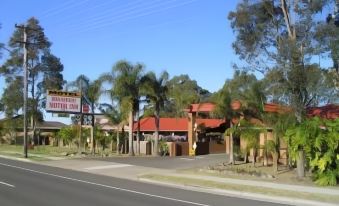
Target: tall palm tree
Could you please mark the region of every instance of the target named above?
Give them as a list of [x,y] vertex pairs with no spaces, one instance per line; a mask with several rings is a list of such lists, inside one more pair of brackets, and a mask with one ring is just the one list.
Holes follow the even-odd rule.
[[112,94],[116,97],[123,111],[128,111],[129,133],[129,155],[134,156],[133,143],[133,129],[134,117],[139,107],[140,94],[140,90],[142,74],[144,67],[143,65],[139,64],[134,65],[127,61],[121,60],[116,63],[113,67],[112,72],[110,75],[114,83],[112,90]]
[[[67,89],[70,90],[79,91],[81,92],[84,99],[90,106],[92,113],[94,113],[100,97],[103,92],[102,91],[102,82],[99,80],[95,80],[91,82],[89,78],[86,76],[82,74],[77,77],[75,81],[71,82],[67,85]],[[94,152],[94,140],[95,138],[93,136],[92,143],[93,143],[92,148],[92,152]],[[81,126],[80,128],[80,133],[79,144],[80,146],[81,138]],[[94,135],[94,130],[93,133]]]
[[234,134],[233,130],[235,129],[233,124],[232,121],[233,118],[238,116],[238,114],[233,110],[231,105],[232,101],[231,94],[226,86],[220,90],[221,91],[218,91],[216,95],[214,100],[216,104],[216,109],[215,107],[214,113],[218,116],[219,116],[226,119],[224,120],[229,120],[230,124],[230,131],[229,135],[230,139],[229,149],[230,149],[229,161],[230,165],[235,163],[234,156],[234,150],[233,146],[234,140],[233,134]]
[[99,80],[94,80],[94,81],[89,83],[87,91],[85,95],[86,95],[87,99],[89,102],[91,109],[91,110],[94,114],[96,107],[97,105],[98,107],[98,102],[103,92],[102,89],[102,82]]
[[66,85],[66,89],[72,91],[80,91],[84,93],[86,93],[88,89],[90,83],[90,79],[86,76],[82,74],[75,79],[75,80],[70,82]]
[[[70,91],[74,91],[79,92],[79,90],[81,94],[86,93],[88,89],[89,83],[90,81],[88,77],[82,74],[83,75],[79,75],[74,81],[70,82],[66,85],[66,90]],[[81,151],[81,146],[82,132],[82,128],[80,124],[79,128],[79,132],[78,145],[79,154]]]
[[169,78],[169,74],[165,71],[157,78],[155,73],[154,72],[150,72],[146,74],[142,80],[143,86],[143,92],[146,96],[154,110],[155,122],[156,129],[155,130],[155,134],[154,149],[153,153],[155,156],[159,156],[158,145],[159,138],[160,118],[160,110],[163,109],[167,100],[168,91],[167,84]]

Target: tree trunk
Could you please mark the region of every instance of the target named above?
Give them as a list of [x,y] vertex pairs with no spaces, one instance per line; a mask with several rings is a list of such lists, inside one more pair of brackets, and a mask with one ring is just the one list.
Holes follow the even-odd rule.
[[302,178],[305,177],[305,163],[304,150],[300,149],[298,152],[297,167],[297,174],[298,178]]
[[[79,135],[78,140],[79,138],[78,142],[79,140],[78,145],[78,153],[81,153],[81,143],[82,133],[82,129],[81,122],[80,122],[79,129]],[[82,121],[82,113],[81,115],[81,120],[79,120]]]
[[253,149],[253,159],[252,163],[253,167],[255,167],[256,159],[256,151],[254,147]]
[[268,159],[267,144],[267,130],[264,134],[264,148],[263,153],[264,159],[263,164],[264,166],[268,166]]
[[273,160],[273,173],[276,175],[278,171],[278,154],[275,150],[272,154]]
[[244,158],[244,162],[245,164],[248,163],[248,155],[247,151],[245,151]]
[[93,147],[94,153],[94,155],[96,150],[97,152],[100,156],[100,150],[99,152],[98,145],[99,145],[98,142],[93,142],[93,145],[96,145],[94,146]]
[[125,139],[124,149],[124,153],[127,154],[128,149],[128,145],[127,147],[128,143],[127,139]]
[[140,119],[139,110],[138,108],[137,117],[137,155],[140,155]]
[[119,134],[119,128],[120,130],[119,126],[117,129],[117,135],[116,150],[116,154],[119,155],[120,153],[120,149],[119,151],[120,145],[120,141],[119,137],[120,139]]
[[[233,145],[234,143],[233,138],[233,134],[231,131],[230,136],[230,152],[229,159],[229,163],[234,165],[235,164],[234,157]],[[230,126],[231,129],[233,125],[231,121]]]
[[127,153],[131,156],[132,156],[136,155],[134,154],[133,135],[133,126],[134,120],[133,122],[134,113],[132,109],[131,110],[129,113],[129,153]]
[[94,133],[94,128],[92,125],[91,130],[91,149],[92,151],[91,152],[94,156],[95,152],[94,145],[95,144],[94,140],[95,142]]
[[153,155],[155,156],[159,156],[159,150],[158,146],[159,140],[159,128],[160,124],[159,126],[160,122],[159,111],[156,107],[155,116],[155,125],[156,127],[155,132],[154,147]]

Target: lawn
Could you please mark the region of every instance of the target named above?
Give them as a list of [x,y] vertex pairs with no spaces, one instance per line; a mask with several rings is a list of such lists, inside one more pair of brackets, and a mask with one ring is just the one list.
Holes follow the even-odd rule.
[[339,203],[339,196],[332,195],[316,194],[312,193],[291,191],[276,189],[252,186],[235,184],[221,183],[213,181],[194,178],[181,177],[173,176],[160,175],[156,174],[150,174],[144,175],[138,178],[152,180],[162,182],[172,183],[180,185],[198,187],[209,188],[213,188],[231,191],[236,191],[244,193],[245,192],[266,195],[271,196],[292,198],[317,201],[321,202],[334,203]]
[[[35,160],[48,160],[62,158],[66,158],[66,154],[75,154],[78,150],[75,148],[59,147],[55,147],[47,145],[41,145],[39,146],[35,146],[34,149],[29,149],[28,151],[28,155],[30,159]],[[23,153],[23,146],[21,145],[9,145],[4,144],[0,145],[0,155],[2,155],[20,158],[24,156]]]

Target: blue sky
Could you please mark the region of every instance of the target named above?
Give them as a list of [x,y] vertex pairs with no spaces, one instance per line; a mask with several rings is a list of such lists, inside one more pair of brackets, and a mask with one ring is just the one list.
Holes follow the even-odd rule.
[[[213,92],[221,88],[225,80],[232,77],[233,72],[232,63],[237,61],[231,46],[234,36],[227,19],[228,12],[235,9],[237,1],[217,0],[74,0],[67,1],[63,0],[31,0],[27,1],[11,0],[1,0],[0,22],[3,26],[0,30],[0,42],[6,43],[14,30],[14,23],[23,23],[29,18],[33,16],[37,18],[44,29],[47,36],[52,43],[52,53],[59,57],[64,65],[64,78],[68,81],[73,81],[79,74],[84,74],[93,80],[103,73],[111,71],[112,65],[121,58],[134,62],[140,62],[146,65],[146,71],[152,70],[158,73],[164,70],[168,71],[171,77],[181,74],[188,74],[191,78],[196,80],[200,86]],[[3,81],[0,86],[3,88]]]

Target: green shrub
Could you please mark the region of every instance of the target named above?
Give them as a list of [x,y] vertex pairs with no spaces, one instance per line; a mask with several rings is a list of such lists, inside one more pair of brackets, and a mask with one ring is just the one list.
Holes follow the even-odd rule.
[[297,151],[301,148],[305,151],[306,157],[308,160],[310,169],[312,170],[314,180],[316,184],[324,186],[329,185],[336,185],[339,178],[339,160],[338,156],[339,152],[339,119],[331,120],[327,120],[316,117],[314,118],[308,119],[304,122],[290,129],[286,133],[286,138],[289,143],[289,151],[291,156],[295,158]]

